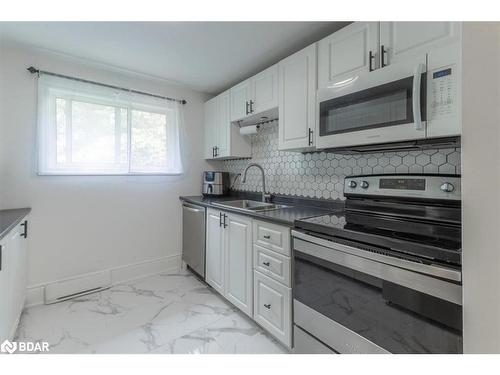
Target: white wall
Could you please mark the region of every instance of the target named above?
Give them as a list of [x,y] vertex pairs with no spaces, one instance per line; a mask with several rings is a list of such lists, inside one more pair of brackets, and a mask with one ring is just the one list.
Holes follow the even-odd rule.
[[469,353],[500,353],[500,113],[500,23],[464,23],[463,32],[463,133],[462,141],[463,191],[463,261],[464,323],[464,352]]
[[[0,152],[6,161],[0,184],[3,190],[2,208],[31,207],[29,270],[29,285],[41,284],[67,277],[180,254],[181,246],[181,213],[179,195],[201,194],[201,172],[208,167],[202,157],[203,147],[203,102],[208,99],[207,95],[172,85],[166,82],[128,73],[8,42],[4,46],[2,65],[4,82],[1,89],[5,98],[0,102],[5,111],[1,120]],[[34,166],[35,160],[35,78],[25,70],[32,65],[41,69],[174,97],[184,98],[189,102],[185,107],[185,137],[188,141],[188,157],[185,161],[186,173],[181,176],[137,176],[63,177],[37,176]]]

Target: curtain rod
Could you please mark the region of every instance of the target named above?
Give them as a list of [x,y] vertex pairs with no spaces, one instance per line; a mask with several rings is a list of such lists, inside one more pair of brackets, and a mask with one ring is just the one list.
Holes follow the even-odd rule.
[[37,69],[32,66],[26,69],[33,74],[40,74],[40,73],[62,78],[64,78],[81,82],[93,84],[113,89],[124,91],[131,93],[139,94],[171,101],[175,101],[180,103],[180,104],[184,105],[188,102],[183,99],[177,99],[163,96],[144,92],[112,85],[102,83],[74,77],[64,75],[50,72]]

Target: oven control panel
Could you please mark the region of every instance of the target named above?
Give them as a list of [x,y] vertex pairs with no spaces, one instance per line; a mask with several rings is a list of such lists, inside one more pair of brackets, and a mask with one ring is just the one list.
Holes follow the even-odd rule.
[[461,180],[460,176],[440,175],[372,175],[370,176],[349,176],[345,178],[344,187],[344,195],[349,196],[378,196],[415,198],[430,199],[461,200]]

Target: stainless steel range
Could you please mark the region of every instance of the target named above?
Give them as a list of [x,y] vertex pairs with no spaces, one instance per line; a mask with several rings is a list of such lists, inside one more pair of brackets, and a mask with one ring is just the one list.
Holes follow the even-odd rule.
[[462,353],[461,199],[460,175],[373,175],[347,177],[343,185],[346,198],[345,211],[296,221],[293,232],[294,264],[294,344],[296,352],[383,353]]

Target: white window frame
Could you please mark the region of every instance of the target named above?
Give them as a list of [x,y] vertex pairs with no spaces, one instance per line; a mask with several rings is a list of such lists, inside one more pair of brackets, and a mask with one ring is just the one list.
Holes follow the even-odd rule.
[[[39,85],[38,95],[39,105],[38,109],[37,154],[37,174],[41,176],[160,176],[179,175],[183,173],[180,157],[180,124],[182,117],[179,103],[173,103],[162,99],[150,98],[144,95],[124,93],[120,92],[116,99],[112,99],[117,90],[98,88],[108,96],[95,99],[78,91],[78,85],[87,90],[92,89],[93,84],[77,82],[68,84],[77,86],[75,91],[62,87],[57,87],[58,82],[62,84],[70,79],[50,77],[56,84],[51,87],[50,80],[48,84]],[[127,162],[110,164],[110,168],[102,168],[104,164],[94,165],[88,163],[80,164],[71,162],[68,166],[57,167],[57,126],[56,107],[57,99],[66,100],[67,109],[66,118],[66,140],[71,144],[72,121],[71,116],[71,106],[73,101],[114,107],[115,111],[115,137],[121,137],[121,132],[116,129],[121,123],[116,114],[121,115],[121,110],[127,110]],[[142,170],[132,168],[132,114],[133,110],[163,115],[166,116],[165,127],[166,134],[167,162],[167,167],[153,167]],[[120,144],[115,141],[115,161],[118,156]],[[177,163],[172,169],[170,158],[176,159]],[[68,153],[66,157],[71,159],[71,145]],[[169,125],[169,121],[176,121],[174,125]],[[113,166],[118,166],[118,168],[113,171]],[[85,169],[91,171],[85,173]],[[175,157],[172,152],[176,152]]]

